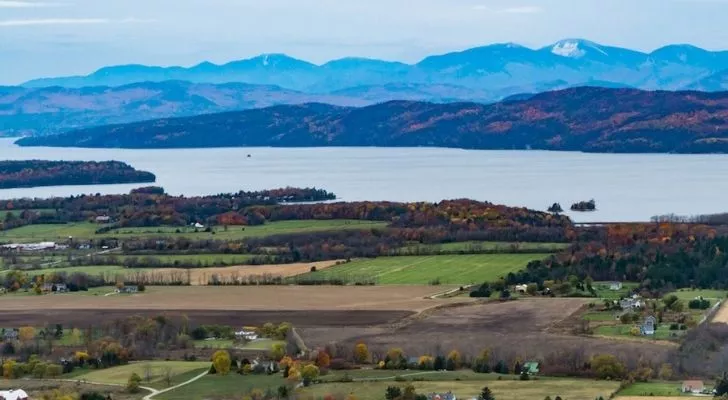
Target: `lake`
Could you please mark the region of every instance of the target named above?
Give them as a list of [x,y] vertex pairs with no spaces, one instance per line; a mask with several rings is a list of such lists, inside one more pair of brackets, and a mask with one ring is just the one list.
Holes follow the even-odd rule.
[[[198,195],[293,186],[314,186],[333,191],[342,200],[438,201],[443,199],[468,198],[543,210],[556,201],[566,209],[575,201],[596,199],[598,211],[591,213],[569,213],[575,221],[645,221],[654,215],[671,213],[690,215],[728,211],[728,155],[614,154],[589,154],[573,152],[468,150],[433,148],[232,148],[143,150],[20,147],[13,145],[13,139],[0,139],[0,159],[93,160],[118,160],[157,174],[157,183],[171,194]],[[0,190],[0,198],[64,196],[83,193],[124,194],[139,184],[114,185],[48,187]]]

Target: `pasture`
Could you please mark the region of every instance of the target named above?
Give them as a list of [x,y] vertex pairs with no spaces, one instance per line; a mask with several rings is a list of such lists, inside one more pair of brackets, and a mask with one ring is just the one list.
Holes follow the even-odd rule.
[[649,396],[650,399],[659,398],[659,396],[668,397],[675,397],[682,396],[681,389],[681,382],[650,382],[644,383],[640,382],[636,382],[622,389],[617,392],[617,398],[624,399],[628,397]]
[[70,236],[80,239],[103,238],[167,237],[183,237],[194,239],[238,240],[253,237],[261,237],[279,234],[300,233],[334,230],[359,229],[368,229],[387,226],[387,222],[351,220],[294,220],[288,221],[269,222],[263,225],[249,226],[214,226],[209,233],[202,229],[197,229],[190,227],[147,227],[139,228],[133,227],[116,229],[99,235],[95,232],[104,225],[87,222],[82,222],[62,224],[48,224],[28,225],[0,232],[0,242],[16,242],[61,241],[66,239]]
[[511,272],[515,272],[525,268],[529,261],[546,258],[549,254],[472,254],[468,255],[405,256],[355,260],[345,264],[301,276],[301,280],[310,279],[341,279],[345,280],[372,279],[379,284],[431,284],[435,283],[460,285],[467,284],[475,284],[495,280]]
[[174,376],[197,370],[201,373],[204,370],[210,367],[210,362],[204,361],[195,362],[183,361],[143,361],[141,362],[134,362],[126,365],[104,369],[94,370],[90,372],[76,376],[75,379],[84,380],[97,383],[114,384],[126,384],[131,374],[136,373],[143,379],[142,386],[151,383],[158,383],[164,380],[167,369],[173,377]]
[[[509,400],[554,398],[558,396],[570,400],[592,400],[600,396],[607,398],[618,389],[620,383],[614,382],[571,379],[553,379],[545,378],[528,381],[520,381],[514,375],[476,374],[470,371],[444,372],[355,370],[346,372],[355,382],[326,382],[330,377],[333,381],[344,372],[332,372],[332,377],[324,376],[324,383],[297,389],[295,393],[304,398],[323,398],[329,394],[341,398],[353,393],[358,399],[374,399],[383,398],[387,386],[396,386],[403,387],[410,382],[422,394],[451,391],[460,398],[472,398],[477,396],[485,385],[489,387],[497,399]],[[264,392],[270,389],[274,392],[286,381],[279,374],[275,375],[242,376],[235,374],[224,376],[209,375],[182,388],[161,394],[157,398],[164,400],[179,400],[193,398],[211,398],[243,395],[253,390]],[[398,382],[394,380],[398,376],[409,382]]]
[[[717,300],[721,300],[726,298],[728,291],[722,290],[698,289],[679,289],[679,290],[666,294],[669,295],[676,295],[680,299],[686,302],[694,299],[698,297],[703,297],[704,299]],[[712,301],[711,304],[715,304]]]
[[[534,380],[529,381],[507,380],[457,381],[421,381],[411,382],[418,393],[426,394],[435,392],[440,393],[451,391],[460,398],[476,398],[484,386],[489,387],[496,399],[503,400],[542,399],[549,395],[552,399],[559,395],[562,399],[577,400],[593,400],[601,396],[608,398],[620,385],[615,382],[579,380],[574,379]],[[393,381],[337,383],[314,385],[301,391],[302,394],[311,395],[315,398],[321,398],[328,394],[347,394],[352,393],[362,399],[371,399],[382,398],[387,387],[393,385]],[[405,383],[397,383],[398,386],[404,387]]]

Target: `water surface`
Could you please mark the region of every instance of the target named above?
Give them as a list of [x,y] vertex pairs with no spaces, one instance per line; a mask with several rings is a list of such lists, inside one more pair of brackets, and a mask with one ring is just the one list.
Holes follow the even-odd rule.
[[[577,221],[642,221],[658,214],[674,213],[688,215],[728,211],[728,155],[620,154],[591,154],[572,152],[467,150],[434,148],[242,148],[138,150],[25,147],[14,146],[12,139],[0,139],[0,159],[93,160],[119,160],[156,174],[158,183],[171,194],[197,195],[292,186],[317,186],[334,192],[343,200],[439,201],[443,199],[470,198],[543,210],[555,201],[567,208],[572,202],[594,198],[599,208],[598,212],[570,214]],[[126,193],[138,184],[46,187],[0,190],[0,198],[63,196],[84,193]]]

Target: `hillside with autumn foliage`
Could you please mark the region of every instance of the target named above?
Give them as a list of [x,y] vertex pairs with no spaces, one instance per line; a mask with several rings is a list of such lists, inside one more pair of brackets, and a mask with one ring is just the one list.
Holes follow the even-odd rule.
[[17,141],[20,146],[53,146],[151,148],[263,146],[305,147],[314,146],[370,146],[393,147],[425,146],[476,149],[535,149],[598,152],[637,152],[728,153],[728,93],[674,92],[582,87],[540,94],[524,100],[503,102],[490,105],[471,103],[434,104],[422,102],[394,101],[361,108],[341,107],[319,104],[284,106],[183,118],[163,119],[123,125],[104,126],[45,137],[30,137]]
[[96,162],[92,161],[60,161],[28,160],[26,161],[0,161],[0,189],[64,185],[86,185],[132,183],[144,183],[153,182],[157,179],[154,174],[144,171],[139,171],[125,163],[117,161]]

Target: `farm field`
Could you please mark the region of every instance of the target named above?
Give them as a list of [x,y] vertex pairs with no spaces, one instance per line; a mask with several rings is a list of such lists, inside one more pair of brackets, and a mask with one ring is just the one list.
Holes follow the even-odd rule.
[[[669,293],[666,295],[676,295],[680,299],[684,301],[689,301],[694,299],[697,297],[703,297],[704,299],[708,299],[713,300],[717,299],[721,300],[726,298],[728,291],[722,290],[696,289],[697,290],[687,289],[681,289],[674,292]],[[712,301],[711,304],[715,304]]]
[[[340,261],[334,260],[332,261],[326,261],[306,263],[267,265],[246,265],[226,267],[215,267],[184,269],[172,269],[168,268],[152,269],[156,273],[163,274],[173,272],[185,274],[190,273],[190,281],[192,285],[207,285],[214,274],[221,282],[230,279],[266,275],[277,277],[288,277],[300,275],[309,272],[313,266],[318,270],[324,270],[333,266]],[[131,272],[136,271],[127,269],[126,272]]]
[[127,259],[134,259],[143,263],[146,258],[151,258],[165,264],[173,264],[175,263],[186,266],[196,264],[201,267],[235,265],[244,263],[254,256],[243,254],[176,254],[172,255],[166,254],[145,254],[143,255],[120,255],[116,256],[120,261],[120,263]]
[[189,371],[205,369],[209,368],[210,363],[205,361],[198,361],[194,362],[184,361],[145,361],[141,362],[136,362],[121,366],[104,369],[96,370],[74,377],[76,379],[99,383],[114,384],[125,384],[132,373],[137,373],[140,377],[145,378],[145,368],[151,368],[151,380],[142,382],[142,386],[148,383],[161,382],[164,378],[164,370],[169,368],[173,376],[189,372]]
[[47,224],[29,225],[0,232],[0,242],[22,242],[55,241],[65,240],[70,236],[77,238],[97,238],[114,237],[118,238],[131,237],[157,237],[161,236],[184,237],[198,239],[232,240],[281,234],[350,229],[364,229],[387,226],[387,222],[351,220],[294,220],[273,222],[262,225],[252,226],[230,226],[226,229],[220,226],[213,227],[213,232],[206,232],[188,227],[166,227],[122,228],[103,234],[94,233],[104,225],[87,222],[83,222],[63,224]]
[[620,337],[628,339],[649,341],[650,340],[676,340],[685,335],[686,331],[684,330],[669,330],[669,324],[662,324],[658,325],[654,335],[649,336],[637,335],[631,335],[630,330],[634,327],[639,326],[636,324],[620,324],[616,325],[609,325],[597,327],[594,332],[597,335],[613,337]]
[[271,349],[274,344],[279,343],[285,345],[285,341],[279,341],[268,339],[260,339],[249,342],[244,345],[235,345],[234,340],[220,339],[214,339],[212,340],[195,340],[194,343],[196,348],[201,348],[224,349],[232,348],[244,350],[261,351],[267,351]]
[[617,392],[617,398],[624,399],[628,397],[645,396],[649,396],[650,399],[659,398],[659,396],[679,397],[684,395],[681,392],[681,382],[655,382],[643,383],[637,382],[626,387]]
[[[359,381],[347,383],[322,383],[299,389],[295,392],[305,397],[322,398],[328,394],[344,396],[351,393],[360,399],[372,399],[383,398],[386,387],[394,385],[402,387],[409,383],[413,384],[419,393],[444,392],[451,391],[461,398],[475,397],[487,385],[493,392],[497,399],[516,400],[532,398],[541,399],[547,396],[578,400],[592,400],[600,396],[606,398],[619,388],[619,384],[615,382],[568,379],[543,379],[528,381],[519,381],[513,376],[503,376],[504,380],[496,380],[497,374],[476,374],[466,371],[440,373],[411,371],[348,371],[352,379],[379,379],[375,381]],[[256,389],[264,392],[269,389],[274,391],[286,381],[279,375],[263,376],[242,376],[231,374],[226,376],[207,376],[182,388],[158,395],[158,399],[169,400],[237,395]],[[395,382],[395,375],[400,375],[406,379],[418,378],[415,382]]]
[[[33,275],[46,275],[56,273],[65,273],[69,274],[77,272],[81,272],[92,275],[111,274],[124,274],[131,270],[120,266],[72,266],[70,267],[48,268],[33,270],[24,271]],[[0,271],[0,276],[7,274],[10,270]]]
[[31,399],[43,399],[42,394],[51,391],[57,390],[63,393],[69,392],[73,393],[79,391],[83,392],[90,391],[96,391],[105,395],[109,395],[115,400],[140,400],[149,392],[143,391],[136,394],[127,393],[124,387],[118,386],[93,384],[85,382],[69,382],[50,380],[16,379],[16,380],[0,379],[0,390],[12,390],[22,388],[28,393]]
[[[477,396],[485,385],[489,387],[497,400],[543,399],[547,396],[553,398],[560,396],[565,399],[574,400],[593,400],[601,396],[608,398],[620,385],[614,382],[579,380],[543,380],[521,381],[514,380],[490,381],[484,380],[480,381],[423,381],[411,382],[418,392],[424,394],[435,392],[440,393],[451,391],[460,398],[472,398]],[[302,394],[311,395],[319,399],[327,394],[343,394],[354,393],[358,398],[367,399],[382,398],[387,387],[394,384],[390,381],[376,381],[370,382],[335,383],[315,385],[301,390]],[[405,386],[404,382],[398,386]]]
[[362,278],[372,279],[379,284],[429,284],[435,282],[443,284],[471,284],[494,280],[505,275],[510,272],[515,272],[524,268],[529,261],[546,258],[549,254],[473,254],[468,255],[407,256],[389,257],[380,257],[373,259],[355,260],[349,263],[313,273],[303,275],[300,279],[333,279],[353,280]]
[[411,286],[390,286],[349,287],[337,286],[326,287],[316,286],[198,286],[164,287],[147,287],[146,293],[123,296],[111,296],[100,298],[92,298],[81,296],[50,295],[46,296],[14,297],[10,296],[0,297],[0,306],[4,311],[17,310],[34,310],[38,309],[71,310],[85,309],[92,310],[257,310],[264,311],[317,310],[401,310],[414,311],[423,310],[441,304],[470,301],[466,299],[431,299],[425,298],[453,287]]

